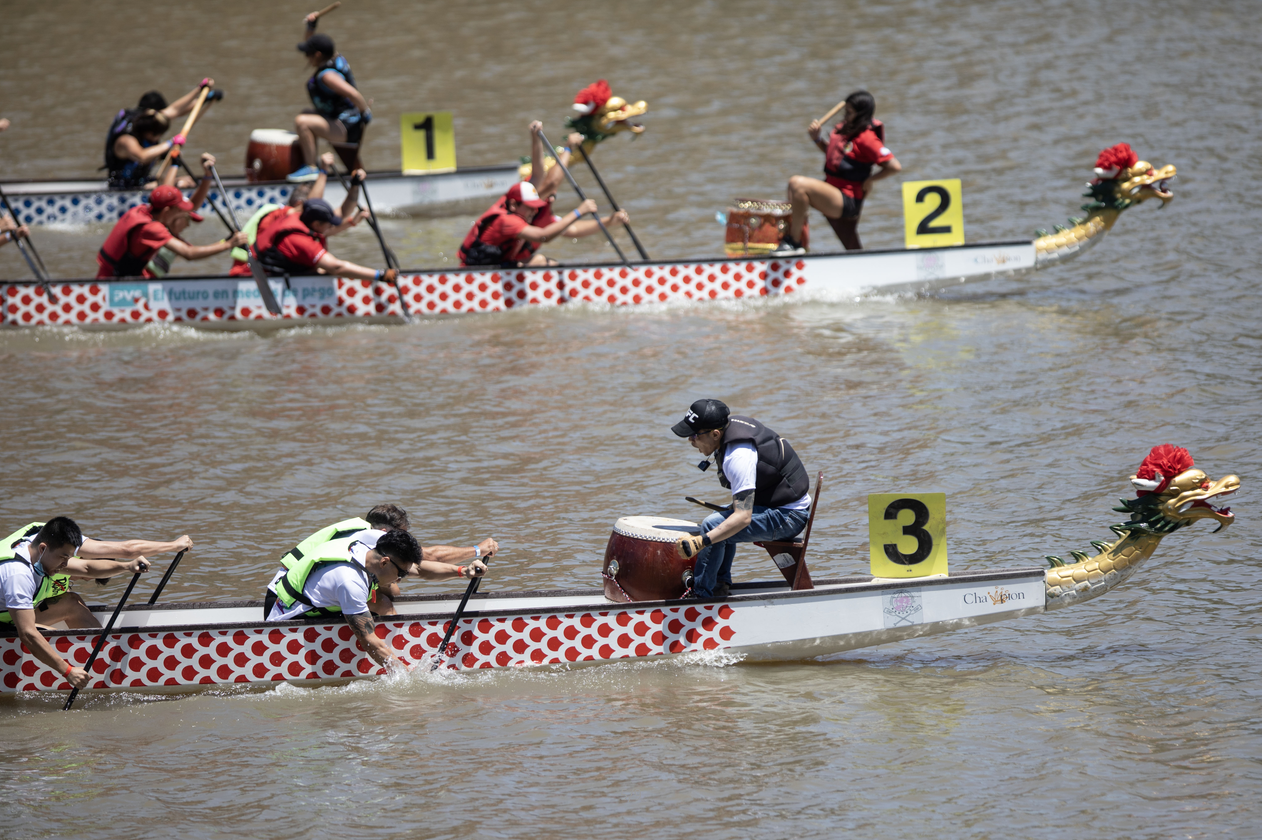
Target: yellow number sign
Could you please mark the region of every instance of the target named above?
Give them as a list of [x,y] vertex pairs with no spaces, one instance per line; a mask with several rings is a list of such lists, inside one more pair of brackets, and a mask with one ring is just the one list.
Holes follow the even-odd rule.
[[944,493],[905,494],[869,494],[869,522],[871,575],[884,578],[911,578],[946,574],[948,570],[946,532],[946,498]]
[[451,112],[402,113],[401,121],[402,169],[405,174],[425,172],[443,172],[454,171],[456,167],[453,121]]
[[908,249],[930,247],[964,245],[964,233],[961,183],[959,179],[907,182],[902,183],[905,223],[905,242]]

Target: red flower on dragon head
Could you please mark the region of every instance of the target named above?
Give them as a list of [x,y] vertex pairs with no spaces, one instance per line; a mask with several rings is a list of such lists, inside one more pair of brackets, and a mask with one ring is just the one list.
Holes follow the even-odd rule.
[[1120,143],[1101,152],[1096,161],[1095,172],[1101,179],[1108,180],[1115,178],[1136,164],[1139,160],[1137,155],[1127,143]]
[[1194,466],[1194,461],[1188,450],[1168,443],[1153,448],[1143,461],[1132,481],[1137,490],[1137,496],[1141,497],[1153,493],[1161,493],[1166,489],[1172,479]]
[[611,89],[606,80],[601,79],[582,90],[576,95],[573,108],[585,117],[597,111],[606,104],[612,95]]

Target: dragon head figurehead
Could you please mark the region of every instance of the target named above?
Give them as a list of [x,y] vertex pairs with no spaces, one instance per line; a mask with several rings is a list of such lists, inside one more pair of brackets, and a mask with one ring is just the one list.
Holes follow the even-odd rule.
[[572,107],[576,113],[567,122],[567,126],[584,136],[584,147],[589,151],[597,143],[620,132],[631,132],[634,136],[644,132],[646,127],[632,120],[645,114],[649,108],[644,100],[629,104],[623,97],[614,96],[606,80],[602,79],[580,91],[576,96]]
[[1199,520],[1208,519],[1218,524],[1219,531],[1234,521],[1234,515],[1228,507],[1218,508],[1209,502],[1235,493],[1242,483],[1236,475],[1228,475],[1214,481],[1202,470],[1194,468],[1192,458],[1186,449],[1167,444],[1153,448],[1131,480],[1137,491],[1137,499],[1123,501],[1117,511],[1131,513],[1130,521],[1118,527],[1123,530],[1154,534],[1166,534]]
[[1097,597],[1128,579],[1153,552],[1164,536],[1200,520],[1212,520],[1221,529],[1234,522],[1234,515],[1228,507],[1216,507],[1211,503],[1236,492],[1241,487],[1241,480],[1233,474],[1214,481],[1203,471],[1194,467],[1193,459],[1186,449],[1167,444],[1152,448],[1131,481],[1137,492],[1136,499],[1123,499],[1115,510],[1130,515],[1128,521],[1110,527],[1120,538],[1113,542],[1093,541],[1092,546],[1099,552],[1093,556],[1081,551],[1070,552],[1075,563],[1069,564],[1056,555],[1046,557],[1052,568],[1046,571],[1047,599],[1045,610],[1057,609]]
[[1101,238],[1113,225],[1123,210],[1153,198],[1159,199],[1163,207],[1174,198],[1168,182],[1177,176],[1175,165],[1167,165],[1159,169],[1140,159],[1127,143],[1120,143],[1103,151],[1098,155],[1094,171],[1097,177],[1088,183],[1084,196],[1090,200],[1081,207],[1089,215],[1069,219],[1069,226],[1056,225],[1053,234],[1043,230],[1036,231],[1035,242],[1038,263],[1045,263],[1074,256]]

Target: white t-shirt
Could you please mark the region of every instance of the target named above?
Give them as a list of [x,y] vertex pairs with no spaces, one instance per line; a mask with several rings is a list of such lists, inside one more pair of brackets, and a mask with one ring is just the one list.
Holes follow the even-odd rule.
[[0,565],[0,592],[3,596],[5,610],[20,609],[33,609],[33,599],[43,577],[42,564],[38,570],[29,561],[29,542],[24,542],[15,547],[15,556],[26,562],[7,562]]
[[[758,459],[757,450],[753,443],[748,441],[731,444],[726,448],[721,469],[730,484],[733,497],[744,490],[755,490]],[[780,507],[792,510],[809,510],[811,503],[810,494],[806,493],[798,500]]]
[[[369,613],[368,600],[371,595],[371,584],[368,574],[363,566],[368,551],[375,547],[378,540],[385,531],[366,530],[354,535],[355,542],[351,544],[349,554],[354,564],[335,564],[315,569],[308,577],[303,593],[311,602],[310,606],[301,602],[295,602],[293,607],[287,609],[278,600],[267,617],[267,621],[284,621],[298,618],[314,607],[339,607],[344,615],[360,615]],[[274,593],[280,579],[287,573],[283,568],[273,579],[268,588]]]

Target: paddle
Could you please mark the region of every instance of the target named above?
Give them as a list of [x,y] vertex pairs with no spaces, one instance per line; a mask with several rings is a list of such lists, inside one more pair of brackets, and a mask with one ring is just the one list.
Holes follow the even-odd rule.
[[175,569],[186,552],[186,549],[178,552],[161,579],[159,584],[150,597],[147,604],[151,606],[155,603],[159,595],[171,577]]
[[[103,629],[84,667],[90,677],[91,669],[101,650],[105,641],[142,573],[137,571],[133,576],[108,623]],[[62,710],[69,711],[79,692],[80,688],[73,688]]]
[[[196,121],[211,89],[207,86],[202,88],[192,110],[179,134],[187,139],[188,135]],[[168,152],[158,169],[154,179],[159,182],[170,164],[176,148],[173,146]]]
[[[442,660],[446,658],[448,645],[457,625],[464,613],[469,599],[476,591],[482,578],[474,577],[467,588],[454,615],[441,643],[434,663],[431,667],[431,671],[437,670],[440,666]],[[490,554],[484,559],[489,560]]]
[[[621,209],[603,180],[586,150],[580,142],[579,150],[589,167],[592,173],[611,205],[613,211],[618,213]],[[642,245],[634,233],[629,222],[623,224],[643,260],[647,261],[650,259]]]
[[[252,247],[247,244],[246,249],[248,263],[260,294],[265,306],[270,314],[276,316],[282,314],[282,310],[271,289],[267,276]],[[241,230],[235,211],[227,197],[227,193],[224,187],[215,167],[211,164],[208,168],[219,192],[230,214],[234,233]]]
[[[206,199],[215,213],[228,229],[230,233],[236,233],[235,229],[232,224],[220,209],[214,199],[208,195]],[[175,158],[175,164],[180,168],[191,178],[195,181],[198,180],[196,176],[181,155]],[[226,196],[224,197],[226,203]]]
[[[371,220],[371,226],[380,244],[387,267],[395,269],[396,275],[392,282],[398,295],[401,307],[406,321],[411,322],[411,312],[398,281],[398,276],[400,268],[392,252],[386,244],[378,224],[377,219],[367,188],[365,179],[360,185]],[[349,193],[350,187],[343,182]],[[335,164],[333,170],[337,171]],[[343,177],[339,172],[339,178]]]
[[[15,236],[13,240],[27,263],[36,279],[40,282],[51,303],[56,304],[57,300],[49,284],[50,276],[29,236],[25,239],[20,239]],[[1,188],[0,189],[0,199],[16,225],[20,226],[20,219]]]
[[[629,265],[629,261],[601,220],[598,212],[593,211],[592,215],[623,263]],[[579,196],[581,201],[586,201],[587,197],[566,166],[558,159],[555,164],[560,167],[568,180]],[[537,129],[540,138],[548,148],[554,148],[541,129]]]

